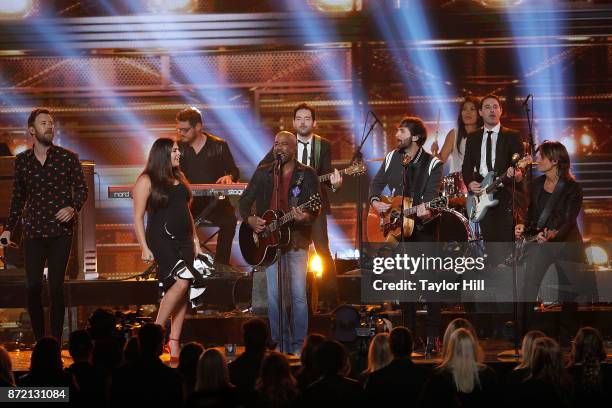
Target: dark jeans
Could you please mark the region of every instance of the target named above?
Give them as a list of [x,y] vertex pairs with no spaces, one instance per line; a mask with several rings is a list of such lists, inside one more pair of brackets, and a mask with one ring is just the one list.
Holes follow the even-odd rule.
[[311,234],[314,246],[317,254],[321,259],[323,270],[323,274],[321,280],[320,296],[321,300],[329,303],[334,308],[338,302],[338,288],[335,264],[330,251],[327,224],[327,214],[321,213],[317,218],[312,225],[312,230]]
[[[214,260],[217,263],[228,265],[230,264],[232,245],[236,230],[237,218],[236,218],[234,209],[230,204],[219,203],[216,206],[208,216],[206,216],[206,220],[219,227],[219,232],[217,238],[217,245]],[[203,227],[208,225],[206,224],[202,224]],[[193,215],[197,217],[198,213]]]
[[24,251],[26,270],[26,281],[28,312],[29,312],[32,326],[36,340],[44,336],[45,327],[42,300],[43,273],[46,262],[48,269],[48,283],[50,295],[50,309],[51,331],[52,335],[61,341],[64,319],[64,299],[63,286],[65,273],[71,249],[72,236],[61,236],[49,238],[33,238],[24,240]]

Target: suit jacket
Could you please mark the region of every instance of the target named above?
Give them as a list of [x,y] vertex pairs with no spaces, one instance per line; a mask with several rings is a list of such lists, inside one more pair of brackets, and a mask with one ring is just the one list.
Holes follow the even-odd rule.
[[357,407],[364,406],[362,398],[363,391],[360,385],[357,381],[337,375],[326,375],[306,388],[297,406],[302,407],[311,407],[316,406],[321,407],[325,406],[332,407],[338,407],[342,406],[349,407]]
[[[580,184],[573,180],[567,180],[557,200],[553,205],[552,210],[545,224],[545,227],[558,231],[556,237],[552,242],[582,242],[582,237],[577,224],[577,218],[581,209],[583,196]],[[531,184],[530,191],[530,203],[527,218],[525,224],[527,229],[535,229],[537,225],[540,214],[537,210],[537,204],[541,194],[544,190],[544,184],[546,176],[542,175],[534,180]]]
[[[246,188],[239,200],[239,209],[242,219],[246,222],[249,216],[256,214],[258,217],[271,208],[271,202],[274,186],[273,162],[261,165],[257,168]],[[299,186],[296,206],[304,203],[315,193],[320,193],[320,188],[318,180],[314,170],[310,166],[305,166],[296,161],[296,165],[289,190],[289,205],[293,207],[292,200],[293,189],[298,185],[298,181],[302,178]],[[311,242],[311,225],[303,223],[294,223],[291,227],[291,241],[290,245],[294,248],[308,248]],[[255,212],[253,212],[253,204],[255,204]],[[318,215],[318,212],[313,215]]]
[[394,359],[390,364],[383,368],[371,373],[368,377],[365,387],[366,400],[369,404],[368,405],[381,407],[388,406],[393,406],[397,400],[398,392],[403,396],[409,396],[413,399],[414,403],[406,406],[417,406],[416,401],[430,375],[430,370],[423,366],[417,365],[411,361],[408,357]]
[[[313,167],[318,177],[319,176],[333,172],[331,153],[331,142],[328,140],[316,134],[313,137],[313,145],[311,148],[310,162],[314,164]],[[331,190],[331,183],[327,181],[321,184],[327,187],[325,188],[321,188],[322,210],[325,214],[331,213],[328,194],[327,190]],[[272,148],[261,161],[258,166],[275,161],[272,150]],[[317,143],[320,143],[320,154],[318,160],[317,159],[315,153]]]
[[[518,131],[501,126],[496,143],[495,155],[496,159],[495,161],[494,170],[497,175],[503,175],[512,164],[512,155],[517,153],[522,157],[524,154],[524,149],[521,137]],[[479,129],[467,136],[464,159],[462,167],[462,173],[465,184],[468,185],[473,181],[481,182],[483,178],[479,173],[481,158],[481,147],[483,139],[484,128],[480,127]]]

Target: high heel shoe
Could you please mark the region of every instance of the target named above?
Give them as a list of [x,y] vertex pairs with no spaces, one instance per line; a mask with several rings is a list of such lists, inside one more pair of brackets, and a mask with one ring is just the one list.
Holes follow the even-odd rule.
[[169,353],[170,355],[170,363],[178,363],[179,361],[179,356],[173,356],[171,353],[172,349],[171,351],[170,342],[172,341],[176,341],[179,345],[180,346],[180,340],[178,339],[169,338],[167,343],[164,346],[164,353]]

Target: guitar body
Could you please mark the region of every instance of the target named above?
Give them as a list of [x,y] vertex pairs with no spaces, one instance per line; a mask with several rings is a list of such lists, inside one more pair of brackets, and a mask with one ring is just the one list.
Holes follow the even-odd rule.
[[406,239],[412,235],[414,228],[414,219],[407,217],[403,218],[403,226],[400,230],[400,223],[402,204],[402,200],[404,208],[408,208],[412,207],[412,198],[408,197],[395,196],[390,198],[383,195],[380,201],[392,205],[385,213],[380,214],[371,206],[368,214],[367,225],[367,238],[369,242],[379,242],[396,243],[401,241],[401,229],[403,229],[404,236]]
[[[248,223],[245,221],[241,223],[239,231],[239,241],[241,252],[245,260],[252,266],[268,266],[275,261],[278,247],[288,245],[290,240],[290,233],[289,226],[286,224],[274,231],[267,234],[259,234],[255,233]],[[267,210],[261,217],[266,221],[266,225],[270,225],[272,222],[276,221],[284,215],[282,211]]]
[[481,183],[481,192],[477,195],[471,192],[468,193],[466,206],[468,217],[472,222],[480,222],[486,214],[489,207],[494,207],[498,204],[498,200],[494,198],[494,192],[486,193],[486,189],[494,183],[496,179],[494,173],[495,172],[489,172]]

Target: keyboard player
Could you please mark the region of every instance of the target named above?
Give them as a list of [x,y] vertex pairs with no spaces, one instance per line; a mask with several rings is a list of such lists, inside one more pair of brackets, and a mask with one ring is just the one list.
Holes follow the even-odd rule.
[[[201,113],[197,108],[189,107],[177,113],[176,118],[176,128],[180,137],[182,154],[181,159],[181,167],[190,184],[230,184],[239,180],[239,170],[236,166],[228,145],[224,140],[203,130],[203,122]],[[215,260],[216,267],[230,264],[232,242],[234,237],[237,220],[234,209],[228,200],[208,197],[194,197],[191,209],[194,219],[201,218],[219,227]]]

